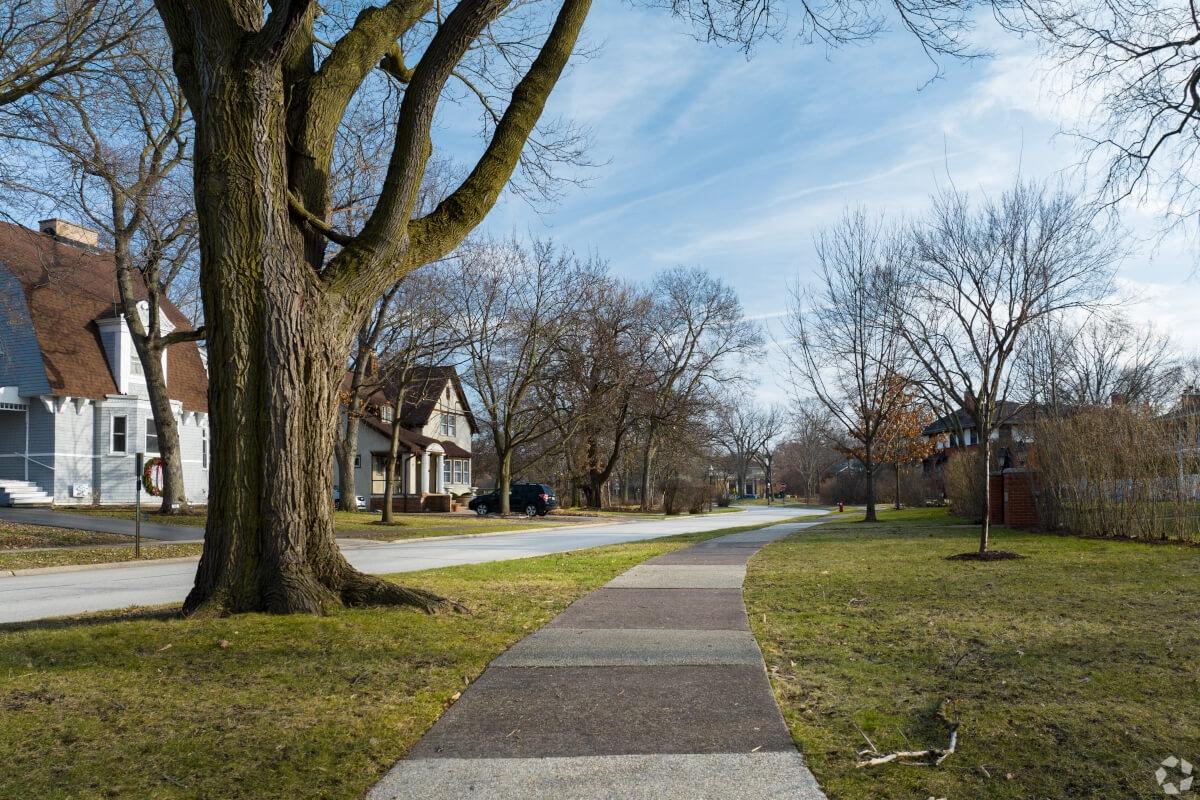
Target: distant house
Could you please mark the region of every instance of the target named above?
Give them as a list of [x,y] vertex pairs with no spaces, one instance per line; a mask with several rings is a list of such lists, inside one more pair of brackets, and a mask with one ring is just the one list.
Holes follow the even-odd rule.
[[[944,467],[954,452],[973,449],[981,443],[980,435],[967,409],[959,408],[952,414],[941,417],[923,429],[921,435],[935,443],[936,451],[923,461],[923,470],[932,490],[944,491]],[[1000,423],[990,436],[993,443],[993,455],[997,465],[1003,467],[1025,467],[1032,438],[1027,427],[1042,411],[1033,404],[1003,401],[998,412]]]
[[[158,444],[141,365],[120,312],[112,253],[98,248],[95,233],[59,220],[44,220],[40,232],[0,222],[0,505],[132,503],[136,492],[135,453],[157,454]],[[164,356],[168,391],[179,426],[186,492],[190,503],[207,503],[208,455],[207,373],[196,342],[173,345]],[[169,302],[162,303],[166,329],[190,328],[192,323]]]
[[[366,410],[362,419],[355,468],[356,493],[366,498],[371,509],[383,508],[386,472],[393,422],[398,406],[400,418],[400,458],[393,506],[395,510],[412,512],[449,507],[444,503],[429,498],[471,493],[473,485],[472,456],[472,436],[478,429],[458,374],[453,367],[422,366],[415,369],[404,386],[390,385],[385,381],[367,379],[374,387],[366,399]],[[339,481],[338,466],[335,462],[335,486]],[[344,426],[345,410],[338,423]]]

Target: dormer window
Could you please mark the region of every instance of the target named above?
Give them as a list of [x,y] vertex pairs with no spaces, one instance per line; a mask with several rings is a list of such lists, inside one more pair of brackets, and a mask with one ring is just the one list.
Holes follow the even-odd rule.
[[453,414],[443,412],[441,415],[441,432],[443,436],[456,436],[456,424],[457,416]]
[[390,404],[384,404],[380,410],[380,415],[382,420],[387,423],[391,423],[394,418],[394,407]]

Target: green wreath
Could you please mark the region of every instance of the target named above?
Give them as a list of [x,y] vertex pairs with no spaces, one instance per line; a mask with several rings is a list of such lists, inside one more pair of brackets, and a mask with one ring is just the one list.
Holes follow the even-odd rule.
[[155,485],[152,477],[154,469],[162,464],[162,459],[158,457],[153,457],[145,461],[142,476],[143,487],[148,494],[155,497],[162,496],[163,490],[159,487]]

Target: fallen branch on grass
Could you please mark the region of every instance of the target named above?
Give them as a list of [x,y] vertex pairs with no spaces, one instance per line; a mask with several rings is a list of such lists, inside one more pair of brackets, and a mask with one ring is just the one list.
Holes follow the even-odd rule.
[[948,715],[947,710],[953,711],[953,701],[947,700],[942,703],[938,715],[949,727],[949,744],[945,749],[934,748],[918,750],[897,751],[885,754],[879,753],[868,737],[863,732],[863,736],[871,746],[858,752],[859,760],[855,767],[860,768],[876,766],[893,762],[897,762],[908,765],[927,766],[939,766],[956,750],[957,740],[958,721]]

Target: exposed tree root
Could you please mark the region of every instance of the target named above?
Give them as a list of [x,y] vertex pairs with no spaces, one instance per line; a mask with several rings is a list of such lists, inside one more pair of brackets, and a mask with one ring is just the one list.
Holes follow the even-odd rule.
[[950,716],[953,711],[953,701],[945,700],[939,709],[938,715],[949,727],[949,741],[946,748],[931,748],[923,750],[898,751],[885,754],[879,753],[870,739],[863,734],[870,747],[858,752],[859,760],[856,765],[857,768],[871,767],[894,762],[908,765],[923,766],[939,766],[956,750],[957,740],[958,721]]
[[342,602],[348,606],[395,605],[404,606],[413,606],[431,614],[441,611],[452,611],[456,613],[470,613],[469,609],[456,601],[445,598],[424,590],[404,587],[376,577],[360,573],[356,573],[345,581],[340,592]]

